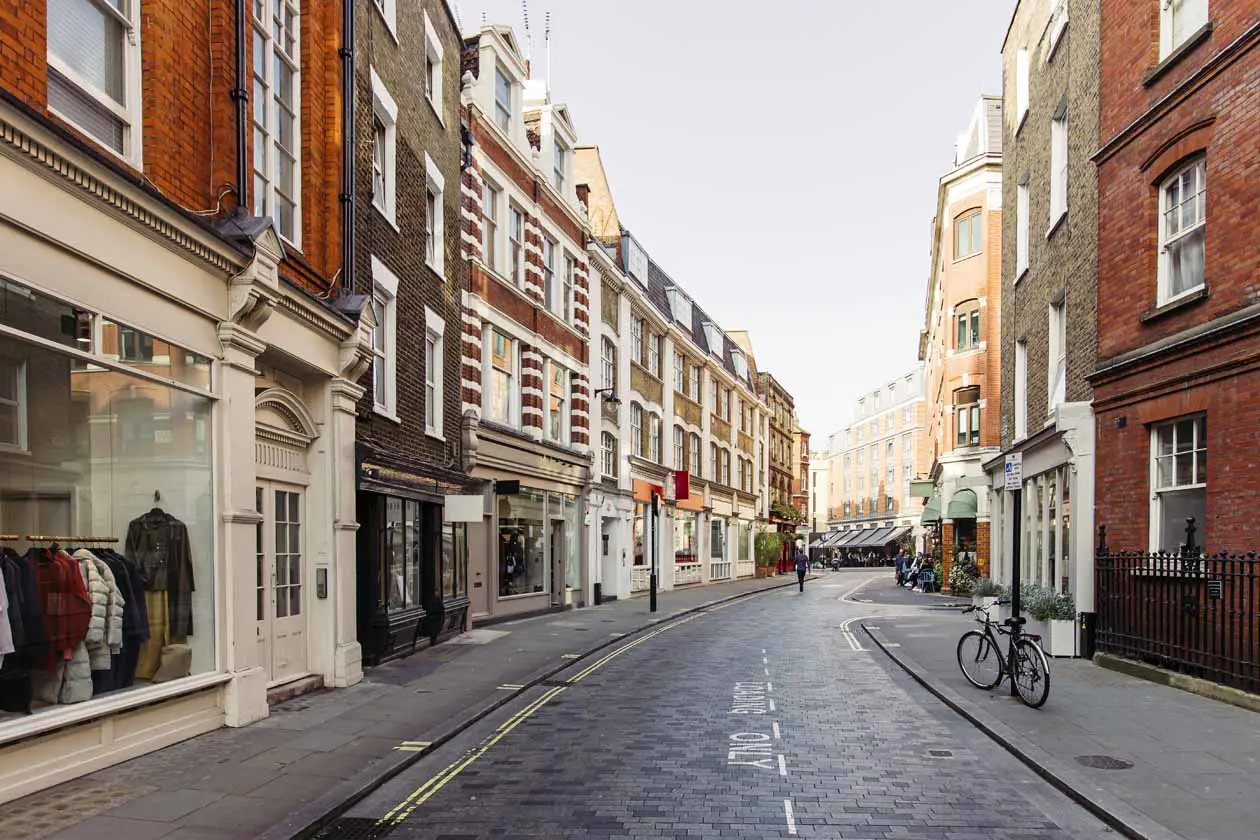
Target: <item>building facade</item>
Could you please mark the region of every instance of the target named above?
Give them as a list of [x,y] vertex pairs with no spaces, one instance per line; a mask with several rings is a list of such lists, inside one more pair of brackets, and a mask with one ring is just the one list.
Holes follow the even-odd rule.
[[[0,284],[0,545],[8,571],[20,575],[40,561],[103,580],[134,609],[118,649],[101,648],[73,635],[53,658],[27,646],[6,656],[0,687],[0,800],[13,798],[221,726],[247,724],[269,715],[269,700],[318,685],[347,686],[361,679],[360,648],[354,637],[355,538],[354,443],[358,380],[371,361],[372,313],[343,295],[342,131],[336,118],[343,100],[338,13],[327,4],[266,0],[245,6],[239,42],[234,9],[225,3],[163,4],[139,10],[139,4],[48,3],[39,0],[0,8]],[[23,605],[39,615],[72,593],[42,588]],[[106,40],[89,44],[78,33],[86,25]],[[250,92],[253,103],[231,97],[234,86]]]
[[800,516],[801,521],[807,523],[811,521],[810,450],[810,433],[797,425],[793,433],[792,465],[793,471],[792,505]]
[[929,528],[930,549],[939,556],[946,587],[954,559],[963,556],[977,561],[982,572],[987,574],[990,546],[990,507],[983,464],[1000,451],[999,393],[1000,381],[1002,214],[1002,101],[986,95],[979,100],[965,131],[960,135],[954,167],[940,179],[931,242],[931,271],[919,353],[925,368],[933,492],[922,512],[921,523]]
[[1256,79],[1260,69],[1260,6],[1243,0],[1161,4],[1159,11],[1135,0],[1102,0],[1099,150],[1095,156],[1101,200],[1098,219],[1098,360],[1092,376],[1097,435],[1097,522],[1107,527],[1109,544],[1116,549],[1177,551],[1185,541],[1186,519],[1195,518],[1197,546],[1208,551],[1251,549],[1260,541],[1260,522],[1249,507],[1257,473],[1255,393],[1260,386],[1255,361],[1260,354],[1260,306],[1254,297],[1260,254],[1255,245],[1257,137],[1260,125]]
[[[1003,49],[1005,111],[1003,122],[1003,230],[1001,368],[1001,454],[987,463],[993,497],[991,544],[994,580],[1011,582],[1016,534],[1020,535],[1021,580],[1074,594],[1079,610],[1091,611],[1093,590],[1094,424],[1089,381],[1096,360],[1097,248],[1098,193],[1093,155],[1098,150],[1098,0],[1023,0],[1016,7]],[[1015,522],[1012,496],[1003,490],[1005,460],[1015,454],[1022,460],[1022,522]]]
[[461,385],[464,420],[463,467],[486,484],[483,519],[470,528],[470,595],[473,618],[482,620],[589,604],[594,584],[585,558],[584,507],[591,475],[589,355],[590,309],[589,232],[573,174],[573,151],[578,141],[568,107],[552,101],[547,82],[531,77],[528,58],[510,27],[486,25],[464,40],[464,119],[470,145],[461,185],[461,235],[468,267],[468,288],[463,292]]
[[931,467],[931,447],[927,430],[928,409],[924,391],[924,369],[918,368],[858,398],[850,425],[831,436],[827,460],[830,465],[829,513],[826,525],[830,533],[823,546],[842,555],[920,547],[922,500],[911,496],[911,481],[926,477]]
[[834,454],[830,447],[831,442],[835,435],[828,437],[828,449],[815,449],[810,453],[809,476],[810,508],[808,521],[810,532],[815,535],[828,530],[833,494],[832,477]]
[[373,361],[357,411],[357,632],[366,663],[373,665],[462,630],[468,619],[467,526],[444,505],[447,496],[480,493],[481,483],[468,481],[460,463],[461,408],[460,379],[463,264],[460,259],[460,87],[462,39],[448,5],[440,0],[401,4],[359,0],[356,5],[355,236],[354,288],[373,303]]

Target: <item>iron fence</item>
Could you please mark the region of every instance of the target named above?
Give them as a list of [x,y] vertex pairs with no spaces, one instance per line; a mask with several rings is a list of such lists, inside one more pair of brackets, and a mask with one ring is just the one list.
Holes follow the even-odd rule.
[[1260,692],[1260,567],[1256,552],[1204,554],[1195,544],[1193,519],[1187,521],[1186,541],[1178,553],[1117,551],[1107,545],[1105,527],[1100,526],[1096,560],[1096,645],[1099,650],[1248,691]]

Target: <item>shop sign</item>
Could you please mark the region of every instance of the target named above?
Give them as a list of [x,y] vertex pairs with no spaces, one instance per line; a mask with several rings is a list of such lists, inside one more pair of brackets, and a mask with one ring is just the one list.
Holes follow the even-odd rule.
[[471,495],[448,495],[444,497],[443,516],[445,523],[481,523],[486,502],[481,494],[473,494]]

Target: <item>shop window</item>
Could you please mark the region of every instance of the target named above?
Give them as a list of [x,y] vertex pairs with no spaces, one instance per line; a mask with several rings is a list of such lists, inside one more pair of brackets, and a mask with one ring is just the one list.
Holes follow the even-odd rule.
[[[0,340],[0,532],[20,536],[0,546],[0,565],[8,578],[30,562],[49,572],[32,590],[7,594],[11,614],[51,615],[86,585],[89,593],[104,593],[102,607],[58,623],[52,648],[21,637],[4,660],[5,674],[28,683],[31,693],[4,697],[0,714],[34,715],[59,706],[91,703],[102,697],[214,670],[215,573],[212,459],[206,432],[212,412],[207,361],[204,386],[154,381],[152,364],[120,362],[117,329],[111,331],[109,352],[105,352],[104,318],[6,282],[0,283],[0,321],[10,328]],[[165,351],[175,360],[203,358],[180,347],[149,339],[154,357]],[[122,609],[104,609],[112,598]]]
[[467,594],[467,570],[468,550],[467,523],[443,523],[442,530],[441,576],[442,586],[442,597],[446,600],[463,597]]
[[726,527],[726,520],[715,517],[710,521],[710,559],[714,561],[721,561],[726,559],[727,542]]
[[633,565],[641,567],[647,565],[645,530],[647,515],[647,504],[640,502],[636,502],[632,526],[633,552]]
[[501,597],[548,592],[548,585],[546,554],[547,538],[545,512],[546,495],[540,491],[522,489],[519,494],[498,496],[499,592]]
[[384,529],[382,543],[385,553],[384,602],[388,610],[393,611],[415,608],[421,606],[420,593],[421,545],[422,525],[420,518],[420,506],[418,502],[394,497],[386,497]]
[[1176,552],[1185,541],[1186,518],[1194,516],[1196,523],[1196,541],[1201,547],[1207,544],[1206,498],[1207,492],[1207,453],[1206,416],[1199,416],[1180,419],[1155,426],[1152,430],[1152,550]]
[[675,515],[674,526],[674,539],[675,563],[698,563],[697,528],[697,515],[694,511],[678,510]]
[[956,424],[956,445],[960,447],[967,446],[978,446],[980,442],[980,390],[978,386],[973,386],[956,391],[954,399]]

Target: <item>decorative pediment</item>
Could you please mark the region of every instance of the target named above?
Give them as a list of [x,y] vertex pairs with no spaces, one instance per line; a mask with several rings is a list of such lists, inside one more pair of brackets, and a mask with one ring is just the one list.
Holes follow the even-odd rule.
[[255,399],[255,425],[259,433],[267,433],[292,444],[305,446],[319,436],[319,429],[314,419],[300,398],[286,389],[275,387],[258,392]]
[[252,251],[253,255],[246,268],[229,279],[229,316],[232,321],[251,330],[257,330],[270,316],[280,298],[280,280],[278,268],[285,255],[284,247],[276,231],[274,220],[269,217],[248,216],[242,212],[218,223],[219,232],[229,240]]

